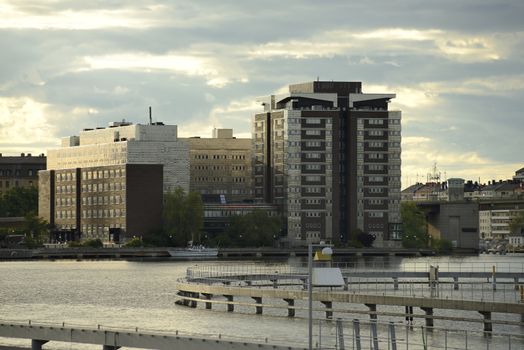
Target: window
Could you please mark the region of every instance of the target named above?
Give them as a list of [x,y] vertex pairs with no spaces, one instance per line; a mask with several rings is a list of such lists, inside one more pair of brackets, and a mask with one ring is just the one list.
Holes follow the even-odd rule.
[[314,130],[306,130],[305,133],[306,135],[315,136],[319,136],[321,135],[321,131],[316,129]]

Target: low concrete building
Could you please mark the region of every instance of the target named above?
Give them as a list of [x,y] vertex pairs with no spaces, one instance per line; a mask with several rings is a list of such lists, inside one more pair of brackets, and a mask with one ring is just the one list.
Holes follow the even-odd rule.
[[479,250],[479,215],[478,204],[473,202],[422,202],[416,204],[425,210],[427,223],[427,232],[431,237],[439,239],[445,239],[451,241],[455,248]]

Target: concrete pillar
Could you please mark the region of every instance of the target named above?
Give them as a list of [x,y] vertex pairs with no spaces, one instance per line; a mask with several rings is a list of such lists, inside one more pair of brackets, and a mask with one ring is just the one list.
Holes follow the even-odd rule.
[[432,317],[427,317],[425,318],[426,328],[427,326],[429,330],[433,330],[432,329],[434,325],[434,319],[432,318],[433,314],[433,308],[420,307],[425,312],[426,316],[430,316]]
[[377,315],[376,313],[377,309],[377,305],[375,304],[364,304],[369,308],[370,314],[370,319],[373,320],[377,320]]
[[284,301],[286,301],[288,305],[288,317],[294,317],[295,315],[294,302],[296,301],[293,299],[284,299]]
[[49,341],[47,340],[42,340],[32,339],[31,344],[31,349],[34,350],[42,350],[42,346]]
[[224,296],[227,300],[227,301],[231,303],[228,303],[227,306],[227,311],[229,312],[233,312],[234,310],[234,304],[232,303],[233,301],[233,295],[224,295]]
[[484,319],[484,331],[487,332],[492,332],[492,331],[491,312],[487,312],[479,311],[480,314],[483,315]]
[[[192,301],[191,299],[189,307],[190,306],[192,308],[196,308],[197,306],[197,301],[193,300]],[[198,298],[199,297],[199,293],[190,293],[191,297],[196,298]]]
[[399,277],[393,277],[393,280],[394,290],[398,290],[399,289],[398,278]]
[[333,315],[332,306],[332,301],[321,301],[321,303],[325,305],[326,309],[326,319],[332,319]]
[[[263,312],[263,307],[261,306],[256,306],[256,314],[262,314]],[[257,304],[262,304],[262,297],[253,297],[251,298],[255,300]]]
[[303,278],[301,279],[303,286],[303,290],[307,290],[308,287],[307,278]]
[[[204,298],[208,300],[211,300],[213,295],[208,293],[201,293]],[[212,309],[212,303],[210,302],[205,302],[205,308],[208,309]]]
[[453,277],[453,284],[454,290],[459,290],[459,288],[458,277]]
[[278,279],[270,279],[270,280],[273,284],[273,288],[276,289],[278,288]]
[[515,285],[514,288],[515,290],[519,290],[519,277],[514,277],[514,281]]
[[344,289],[344,291],[348,291],[349,289],[349,278],[347,277],[343,277],[344,283],[343,291]]

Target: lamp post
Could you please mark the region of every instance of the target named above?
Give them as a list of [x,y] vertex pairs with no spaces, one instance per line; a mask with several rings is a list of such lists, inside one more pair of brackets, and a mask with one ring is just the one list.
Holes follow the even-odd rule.
[[312,289],[313,285],[312,281],[313,271],[313,247],[323,247],[322,251],[322,255],[331,256],[333,252],[330,244],[326,244],[321,241],[319,244],[315,244],[311,243],[308,246],[308,338],[309,350],[313,350],[313,297]]

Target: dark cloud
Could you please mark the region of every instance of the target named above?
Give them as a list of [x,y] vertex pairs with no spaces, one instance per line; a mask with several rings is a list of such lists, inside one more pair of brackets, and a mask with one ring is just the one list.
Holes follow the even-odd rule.
[[[405,121],[403,132],[407,138],[420,137],[433,148],[450,157],[449,167],[460,172],[460,154],[477,155],[492,162],[521,163],[519,133],[524,127],[521,114],[524,91],[523,75],[524,67],[524,4],[521,0],[495,2],[488,0],[421,2],[417,0],[354,2],[329,0],[321,2],[315,1],[200,1],[58,1],[37,3],[17,0],[8,3],[26,14],[10,23],[13,28],[0,24],[0,102],[9,107],[13,118],[18,115],[11,105],[25,106],[21,113],[26,117],[34,107],[53,127],[54,137],[76,134],[84,127],[104,126],[108,122],[124,118],[138,122],[147,122],[147,107],[152,106],[156,120],[190,127],[192,134],[200,129],[193,124],[200,123],[204,131],[210,124],[220,123],[244,133],[250,132],[250,103],[256,96],[267,95],[288,84],[317,79],[363,81],[366,93],[376,85],[397,93]],[[93,68],[88,61],[129,54],[128,68],[113,66]],[[80,21],[84,18],[94,21],[89,29],[54,16],[81,13],[76,19]],[[198,68],[169,66],[169,61],[181,58],[196,61]],[[29,16],[46,17],[43,30],[37,24],[22,21]],[[96,23],[99,13],[108,13],[123,20],[111,22],[111,16]],[[431,166],[407,157],[406,167]],[[28,148],[24,142],[13,141],[12,146],[2,145],[5,149]],[[148,62],[156,61],[158,66],[147,67]],[[33,107],[26,99],[37,101]],[[368,34],[363,39],[355,34]]]

